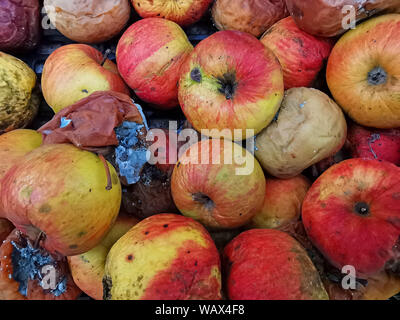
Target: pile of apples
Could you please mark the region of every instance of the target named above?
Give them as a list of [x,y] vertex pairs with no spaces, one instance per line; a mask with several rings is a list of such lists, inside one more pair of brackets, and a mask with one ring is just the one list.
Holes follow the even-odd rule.
[[[366,1],[288,0],[273,1],[233,0],[96,0],[80,1],[58,0],[4,0],[0,9],[0,32],[0,300],[75,300],[84,294],[96,300],[178,299],[207,300],[268,300],[387,299],[400,292],[400,1]],[[41,95],[54,112],[61,129],[70,130],[86,125],[88,134],[101,131],[100,114],[93,118],[87,110],[87,123],[76,123],[64,113],[83,104],[90,98],[111,94],[169,114],[180,108],[187,121],[184,129],[192,130],[202,140],[185,145],[168,132],[166,145],[158,150],[158,157],[167,161],[140,169],[139,182],[130,183],[123,179],[122,168],[99,151],[85,148],[73,139],[62,143],[46,140],[51,131],[46,125],[40,130],[27,129],[37,113]],[[46,59],[39,85],[34,71],[15,56],[33,49],[40,41],[40,11],[42,6],[57,31],[77,43],[60,46]],[[201,19],[207,19],[207,10],[212,14],[210,20],[219,30],[193,47],[184,30]],[[117,37],[116,63],[90,45],[107,41]],[[343,29],[344,5],[353,6],[356,28]],[[133,9],[140,18],[129,25]],[[145,171],[160,178],[155,185]],[[111,147],[111,155],[119,145],[114,143]],[[111,146],[93,143],[96,148]],[[345,288],[346,280],[355,285]]]

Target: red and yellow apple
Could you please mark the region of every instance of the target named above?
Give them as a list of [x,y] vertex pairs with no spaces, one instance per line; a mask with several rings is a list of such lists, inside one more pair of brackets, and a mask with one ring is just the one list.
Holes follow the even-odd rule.
[[354,123],[352,123],[349,127],[347,139],[348,143],[348,148],[350,149],[350,153],[353,158],[357,158],[374,159],[382,161],[387,161],[399,166],[400,166],[400,128],[386,130],[378,129],[365,128]]
[[132,217],[120,215],[111,229],[98,246],[80,255],[68,257],[68,260],[72,276],[77,286],[85,293],[92,298],[98,300],[103,300],[103,285],[102,281],[104,276],[104,271],[106,258],[111,248],[116,242],[121,237],[140,221]]
[[196,219],[208,227],[217,228],[235,228],[246,224],[255,214],[261,210],[265,194],[266,184],[264,174],[258,162],[252,154],[237,144],[227,140],[210,139],[200,141],[186,150],[179,160],[174,169],[171,184],[172,195],[175,203],[180,212],[186,216]]
[[280,62],[283,70],[285,89],[289,89],[295,87],[310,87],[318,75],[329,55],[333,46],[333,41],[330,39],[318,38],[307,33],[298,28],[292,17],[288,17],[279,21],[266,31],[260,40],[268,48],[273,52]]
[[349,265],[354,267],[359,278],[375,274],[385,269],[395,271],[399,263],[400,209],[400,168],[390,163],[373,160],[355,159],[349,159],[333,166],[323,173],[310,188],[303,203],[302,212],[302,219],[307,233],[310,239],[332,265],[340,269],[344,266]]
[[41,83],[44,98],[51,108],[56,112],[71,105],[97,91],[116,91],[129,95],[129,90],[120,76],[118,72],[117,67],[113,62],[107,59],[104,60],[102,53],[96,49],[90,46],[82,44],[69,44],[61,47],[54,51],[46,60],[43,70]]
[[317,271],[306,251],[294,238],[281,231],[270,229],[252,229],[242,233],[231,241],[224,250],[224,268],[226,272],[226,283],[228,298],[232,300],[328,300],[329,298]]
[[[76,255],[86,252],[96,246],[110,229],[119,212],[121,200],[121,186],[115,169],[109,164],[107,169],[101,159],[93,153],[81,150],[69,144],[42,145],[28,154],[9,170],[1,181],[1,190],[0,199],[5,217],[9,220],[21,231],[34,241],[42,240],[43,247],[51,253],[57,253],[65,256]],[[108,176],[112,183],[111,190],[107,184]]]
[[264,32],[276,22],[288,16],[289,14],[286,8],[285,0],[216,0],[212,8],[212,14],[213,22],[219,30],[236,30],[249,33],[257,37],[261,36]]
[[220,262],[219,254],[210,236],[204,227],[192,219],[174,214],[160,214],[148,218],[138,223],[115,243],[108,254],[105,267],[104,288],[104,299],[109,300],[221,300],[221,285]]
[[137,21],[129,28],[128,28],[119,41],[117,49],[117,63],[120,74],[140,99],[159,108],[168,109],[178,106],[178,94],[177,83],[179,78],[181,66],[186,59],[193,48],[184,31],[175,23],[166,19],[156,18],[148,18]]
[[301,214],[301,205],[310,186],[310,183],[307,178],[302,175],[287,179],[266,178],[266,190],[262,209],[254,216],[249,224],[250,227],[259,228],[278,228],[284,225],[298,220]]
[[75,300],[80,296],[81,291],[74,282],[70,273],[65,257],[54,257],[42,248],[38,247],[17,230],[14,230],[0,246],[0,300]]
[[[225,130],[222,135],[227,139],[241,140],[246,138],[246,129],[254,130],[254,135],[258,133],[270,123],[278,110],[283,97],[284,86],[281,67],[277,59],[271,51],[263,46],[261,42],[253,36],[243,32],[235,31],[220,31],[200,42],[183,66],[179,86],[179,99],[181,107],[188,120],[198,132],[205,129],[212,131],[201,133],[214,137],[221,137],[220,133],[214,132]],[[234,129],[241,129],[241,134],[232,139]]]
[[200,20],[213,0],[181,0],[178,2],[175,0],[131,0],[132,4],[136,11],[142,18],[159,17],[173,21],[181,26],[188,26]]
[[400,14],[388,14],[371,19],[361,24],[355,29],[348,32],[338,41],[333,49],[328,61],[326,76],[329,88],[336,101],[355,122],[365,126],[384,129],[400,127]]

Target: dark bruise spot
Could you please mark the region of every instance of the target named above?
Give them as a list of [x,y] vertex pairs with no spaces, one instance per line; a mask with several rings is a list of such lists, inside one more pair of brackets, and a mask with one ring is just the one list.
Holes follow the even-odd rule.
[[194,266],[198,266],[198,261],[196,260],[194,264]]
[[326,203],[321,203],[321,208],[326,208],[327,204],[326,206]]
[[191,79],[196,82],[200,83],[202,80],[202,76],[200,71],[199,68],[195,68],[191,71],[190,75]]
[[148,235],[149,233],[149,231],[145,231],[145,233],[143,234]]
[[133,261],[133,257],[134,258],[132,254],[129,254],[127,257],[127,261]]
[[111,300],[112,296],[111,293],[112,285],[112,281],[111,277],[107,276],[104,276],[103,279],[103,299],[106,300]]
[[78,237],[81,237],[87,234],[87,232],[86,231],[82,231],[78,233]]
[[168,224],[164,224],[163,226],[164,228],[168,228]]
[[51,212],[52,209],[50,205],[48,204],[44,204],[39,208],[39,212],[42,213],[47,213]]
[[297,43],[302,47],[304,46],[303,40],[300,38],[297,37],[293,38],[293,41]]
[[69,246],[70,249],[74,249],[78,248],[78,245],[74,244]]
[[88,92],[88,90],[87,89],[83,89],[82,92],[87,94]]

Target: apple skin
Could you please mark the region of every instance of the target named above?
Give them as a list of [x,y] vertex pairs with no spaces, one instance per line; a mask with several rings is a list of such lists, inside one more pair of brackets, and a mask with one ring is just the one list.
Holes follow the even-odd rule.
[[0,198],[5,216],[9,220],[21,231],[35,241],[42,231],[45,237],[41,245],[51,253],[57,253],[65,256],[76,255],[86,252],[98,244],[114,222],[119,212],[121,200],[121,186],[115,169],[108,163],[112,184],[111,190],[106,190],[107,178],[105,167],[99,157],[90,152],[81,150],[69,144],[42,145],[28,154],[6,173],[1,182],[1,193]]
[[131,0],[132,4],[136,11],[142,18],[161,17],[172,21],[182,26],[187,26],[199,21],[213,1],[214,0],[181,0],[178,5],[177,0]]
[[78,287],[90,297],[96,300],[103,300],[103,285],[102,281],[104,276],[104,269],[107,255],[114,243],[135,225],[139,222],[136,218],[120,215],[113,226],[108,233],[103,239],[99,245],[85,253],[75,256],[68,257],[68,260],[72,276]]
[[349,128],[347,139],[351,155],[354,158],[376,159],[382,161],[388,161],[400,167],[400,129],[378,130],[377,129],[365,128],[354,123],[352,123]]
[[[227,140],[210,139],[201,141],[191,146],[181,157],[175,167],[172,175],[171,186],[172,196],[177,207],[183,215],[196,219],[205,225],[212,228],[232,229],[246,224],[261,208],[264,200],[266,184],[264,174],[258,161],[247,151],[237,144]],[[243,161],[254,163],[254,168],[249,175],[238,175],[236,169],[245,167],[234,162],[225,165],[223,160],[220,164],[213,164],[212,159],[222,159],[229,156],[230,152],[241,155]],[[203,157],[209,160],[209,164],[201,164]],[[218,141],[220,142],[219,147],[214,145]]]
[[221,292],[220,256],[217,249],[209,234],[203,226],[192,219],[174,214],[158,214],[141,221],[131,229],[114,244],[107,257],[104,281],[104,300],[221,300]]
[[303,203],[302,212],[302,219],[309,238],[331,264],[340,269],[347,264],[355,267],[358,278],[366,277],[386,269],[395,268],[399,255],[400,217],[400,169],[391,163],[360,159],[349,159],[333,166],[323,173],[310,188]]
[[12,224],[12,223],[5,219],[0,218],[0,245],[8,236],[14,229],[15,228]]
[[140,99],[161,109],[170,109],[178,106],[178,94],[177,83],[179,79],[181,66],[186,59],[193,48],[184,31],[175,23],[166,19],[156,18],[146,18],[136,22],[127,29],[119,41],[117,48],[117,63],[120,74]]
[[266,31],[260,40],[268,48],[274,53],[280,62],[283,70],[285,89],[297,87],[310,87],[318,75],[329,56],[334,42],[330,39],[321,38],[313,36],[305,32],[298,28],[292,17],[288,17],[279,21]]
[[[256,134],[266,127],[273,119],[278,110],[283,97],[284,90],[282,70],[278,60],[270,50],[264,47],[258,39],[247,33],[236,31],[219,31],[199,43],[183,66],[179,86],[179,101],[182,109],[188,120],[198,132],[204,129],[229,129],[232,134],[224,133],[223,138],[232,139],[234,129],[242,129],[242,136],[233,139],[237,140],[246,139],[245,129],[253,129]],[[215,133],[209,132],[210,136],[217,137]]]
[[120,76],[116,65],[111,61],[107,59],[102,67],[103,56],[101,52],[91,46],[83,44],[69,44],[61,47],[55,50],[46,60],[43,70],[41,83],[44,98],[48,104],[56,113],[66,107],[67,107],[97,91],[106,91],[111,90],[130,95],[129,90]]
[[400,106],[399,102],[400,96],[400,14],[387,14],[369,20],[357,26],[357,28],[348,32],[336,43],[328,60],[326,77],[329,88],[336,101],[353,120],[359,124],[370,127],[384,129],[388,129],[400,127]]
[[226,282],[228,298],[232,300],[329,300],[328,295],[317,271],[306,251],[296,240],[284,232],[271,229],[252,229],[242,233],[231,241],[225,248],[223,263],[227,278]]
[[249,224],[250,227],[257,228],[278,228],[284,225],[298,220],[301,214],[301,209],[302,203],[308,190],[311,185],[308,179],[303,174],[289,179],[266,178],[266,190],[262,209],[254,216]]

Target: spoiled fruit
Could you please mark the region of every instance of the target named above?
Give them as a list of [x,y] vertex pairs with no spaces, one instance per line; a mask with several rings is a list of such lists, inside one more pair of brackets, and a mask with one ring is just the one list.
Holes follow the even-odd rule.
[[200,224],[189,218],[172,214],[160,214],[148,218],[140,222],[117,241],[110,251],[107,258],[103,283],[104,287],[104,299],[111,300],[214,300],[221,298],[221,283],[219,254],[209,234]]
[[30,67],[20,60],[10,55],[0,52],[0,134],[19,128],[22,128],[28,125],[33,119],[36,116],[40,102],[40,99],[37,93],[33,90],[36,84],[36,74]]
[[224,263],[227,279],[227,291],[229,299],[236,300],[328,300],[328,295],[316,269],[304,248],[292,237],[281,231],[269,229],[253,229],[242,233],[230,242],[224,250]]
[[7,238],[9,234],[13,231],[14,227],[8,220],[0,218],[0,244]]
[[78,298],[81,293],[80,289],[76,286],[71,277],[66,259],[54,257],[42,248],[36,247],[23,235],[15,229],[3,243],[0,248],[0,300],[74,300]]
[[111,190],[107,190],[107,172],[101,159],[96,155],[90,152],[81,150],[71,145],[66,144],[42,145],[27,155],[15,166],[10,169],[4,177],[1,183],[1,200],[5,215],[17,228],[27,234],[33,240],[37,239],[40,234],[44,234],[43,247],[52,253],[56,252],[66,256],[80,254],[89,250],[96,246],[108,231],[118,215],[121,199],[121,186],[115,169],[109,164],[108,165],[112,186]]

